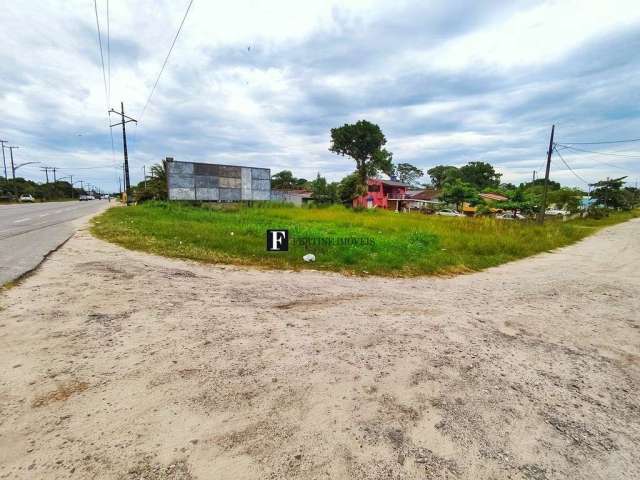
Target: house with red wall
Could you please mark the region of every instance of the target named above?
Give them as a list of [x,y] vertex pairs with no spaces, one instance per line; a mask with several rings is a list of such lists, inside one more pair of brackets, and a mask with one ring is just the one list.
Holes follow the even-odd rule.
[[399,210],[401,201],[407,198],[407,190],[410,186],[397,181],[368,178],[367,194],[354,198],[353,203],[353,207],[379,208]]

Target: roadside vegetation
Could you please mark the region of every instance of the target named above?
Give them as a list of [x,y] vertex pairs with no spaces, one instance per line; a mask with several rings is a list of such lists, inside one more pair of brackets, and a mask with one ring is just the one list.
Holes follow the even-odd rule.
[[[298,269],[309,268],[361,275],[410,276],[429,274],[447,274],[479,270],[573,243],[606,226],[640,216],[638,210],[614,213],[601,219],[549,220],[542,226],[532,222],[501,221],[491,218],[452,218],[414,214],[399,214],[382,210],[353,210],[338,206],[319,208],[302,208],[268,203],[252,206],[226,204],[190,205],[151,201],[141,205],[125,208],[112,208],[93,220],[92,231],[98,237],[128,248],[167,256],[213,263],[248,265],[282,269]],[[289,252],[266,252],[266,233],[267,229],[287,229],[289,233]],[[306,263],[302,257],[309,253],[315,254],[315,263]],[[302,244],[305,239],[312,244]],[[328,239],[335,244],[325,244]]]
[[0,203],[6,203],[15,202],[21,195],[31,195],[37,202],[46,201],[60,201],[77,199],[81,195],[89,193],[85,190],[80,188],[72,187],[69,181],[60,179],[55,182],[43,183],[39,183],[19,177],[12,179],[6,179],[0,175]]

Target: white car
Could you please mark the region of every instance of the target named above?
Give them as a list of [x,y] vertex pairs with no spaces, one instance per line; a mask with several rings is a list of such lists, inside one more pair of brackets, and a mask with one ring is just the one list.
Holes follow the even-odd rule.
[[460,217],[464,215],[452,209],[444,209],[437,212],[436,211],[436,215],[445,216],[456,217]]
[[32,203],[36,201],[35,200],[33,196],[29,194],[23,194],[25,195],[21,195],[19,199],[20,202],[28,202]]
[[515,219],[520,220],[524,220],[527,218],[526,217],[518,213],[517,212],[514,216],[513,212],[505,212],[499,215],[496,215],[496,219],[511,220]]
[[570,215],[570,212],[566,211],[567,210],[555,209],[548,209],[545,211],[545,215],[550,216],[566,216]]

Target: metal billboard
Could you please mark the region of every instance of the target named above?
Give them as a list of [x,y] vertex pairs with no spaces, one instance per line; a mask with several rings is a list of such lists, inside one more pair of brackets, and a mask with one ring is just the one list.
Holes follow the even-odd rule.
[[230,201],[271,200],[270,169],[225,165],[168,160],[166,164],[169,200]]

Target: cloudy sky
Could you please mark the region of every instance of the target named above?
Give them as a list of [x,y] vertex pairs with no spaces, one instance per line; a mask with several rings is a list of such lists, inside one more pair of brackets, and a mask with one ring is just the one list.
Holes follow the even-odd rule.
[[[115,191],[122,154],[121,130],[113,128],[113,153],[106,110],[124,101],[126,113],[139,119],[138,127],[128,124],[132,182],[140,181],[143,168],[168,155],[183,160],[249,165],[292,170],[296,176],[313,177],[318,172],[335,181],[354,169],[352,160],[329,153],[329,128],[364,119],[380,124],[396,162],[408,162],[425,169],[438,164],[461,165],[471,160],[494,163],[508,182],[524,181],[543,166],[551,124],[555,123],[558,143],[603,141],[640,138],[640,9],[636,0],[567,1],[349,0],[195,0],[160,82],[143,116],[142,111],[189,0],[109,0],[110,59],[107,55],[107,0],[97,0],[110,95],[105,94],[93,0],[13,0],[3,5],[0,53],[0,138],[19,146],[15,162],[37,161],[60,168],[57,176],[71,175]],[[640,147],[640,143],[573,146],[581,149],[618,154],[606,156],[566,149],[560,153],[584,181],[628,174],[633,184],[640,175]],[[555,155],[551,177],[569,185],[584,185]],[[18,170],[25,176],[43,182],[44,175],[35,164]]]

